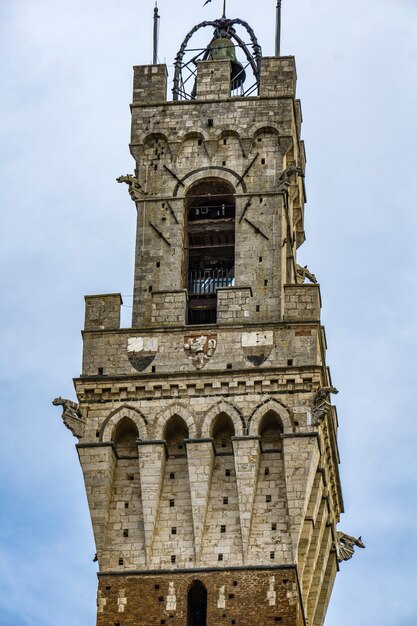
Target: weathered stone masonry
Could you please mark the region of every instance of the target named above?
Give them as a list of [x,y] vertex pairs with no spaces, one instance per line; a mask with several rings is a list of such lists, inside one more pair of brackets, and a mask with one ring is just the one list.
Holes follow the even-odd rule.
[[343,506],[338,469],[337,413],[329,397],[320,413],[314,401],[318,390],[332,385],[325,358],[326,340],[320,321],[321,298],[318,284],[303,284],[297,277],[296,253],[303,240],[305,148],[300,138],[301,108],[295,96],[296,71],[293,57],[261,58],[259,96],[230,97],[230,60],[198,62],[196,100],[167,102],[167,71],[164,65],[134,67],[131,149],[135,162],[137,233],[132,328],[120,328],[120,294],[86,296],[82,375],[74,381],[79,405],[71,424],[79,439],[77,449],[85,481],[99,564],[97,626],[154,626],[161,623],[182,626],[322,625],[338,565],[336,528]]

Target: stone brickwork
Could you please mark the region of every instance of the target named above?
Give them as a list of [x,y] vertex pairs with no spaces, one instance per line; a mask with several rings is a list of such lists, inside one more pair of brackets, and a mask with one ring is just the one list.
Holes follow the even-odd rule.
[[[301,626],[305,623],[300,607],[298,584],[295,569],[291,568],[250,569],[194,571],[189,573],[177,571],[170,574],[165,572],[142,575],[127,574],[122,576],[104,575],[99,578],[100,604],[103,608],[98,614],[97,626],[136,626],[140,624],[144,626],[154,626],[160,624],[175,624],[179,626],[187,626],[187,593],[192,583],[196,580],[201,581],[207,589],[207,624],[218,626],[228,626],[232,624],[243,626],[252,626],[259,623],[270,625],[277,624]],[[175,592],[175,609],[166,606],[170,590]],[[121,614],[118,600],[121,591],[126,601],[124,610]],[[272,587],[274,596],[272,604],[269,599],[268,592]]]
[[[326,341],[320,321],[321,298],[318,285],[297,283],[295,253],[304,240],[304,145],[300,138],[301,108],[295,97],[296,70],[293,57],[261,58],[260,96],[230,97],[230,61],[198,61],[196,100],[172,102],[166,101],[167,73],[164,65],[134,67],[131,146],[139,188],[136,204],[138,216],[132,328],[120,329],[120,294],[86,296],[82,375],[74,381],[83,422],[77,447],[85,482],[97,550],[99,570],[97,626],[154,626],[158,624],[195,625],[189,617],[190,590],[197,580],[206,595],[207,617],[197,626],[322,625],[338,566],[335,548],[336,528],[343,506],[338,469],[337,414],[330,402],[321,420],[317,418],[314,402],[318,390],[333,384],[326,363]],[[210,322],[188,324],[191,295],[187,275],[191,222],[188,190],[218,181],[233,207],[218,247],[234,251],[234,273],[210,297],[217,314]]]

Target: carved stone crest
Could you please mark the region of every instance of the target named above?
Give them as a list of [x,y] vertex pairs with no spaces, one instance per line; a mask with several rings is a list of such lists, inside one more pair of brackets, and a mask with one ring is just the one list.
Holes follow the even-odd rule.
[[145,336],[147,337],[132,337],[128,338],[128,342],[127,351],[129,360],[133,368],[140,372],[146,369],[153,361],[158,350],[158,339],[154,337]]
[[274,339],[272,331],[265,331],[261,332],[242,332],[241,343],[245,356],[252,365],[258,367],[266,361],[270,355],[274,346]]
[[189,334],[184,337],[184,350],[194,366],[198,369],[202,369],[210,359],[214,353],[217,345],[217,335],[215,334],[200,335],[194,334]]

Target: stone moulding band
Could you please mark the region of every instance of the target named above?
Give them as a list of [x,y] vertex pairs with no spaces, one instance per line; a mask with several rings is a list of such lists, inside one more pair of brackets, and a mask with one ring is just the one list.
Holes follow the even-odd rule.
[[131,576],[143,576],[147,575],[151,576],[170,575],[201,573],[223,572],[234,571],[262,571],[285,570],[295,570],[298,576],[297,566],[294,564],[277,564],[269,566],[256,565],[238,566],[223,568],[216,567],[208,568],[171,569],[149,570],[132,570],[120,571],[98,572],[97,575],[99,578],[107,576],[114,576],[118,577]]

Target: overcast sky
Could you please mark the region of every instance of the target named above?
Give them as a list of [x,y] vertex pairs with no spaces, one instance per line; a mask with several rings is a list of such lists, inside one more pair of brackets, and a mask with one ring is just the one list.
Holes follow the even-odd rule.
[[[2,424],[0,463],[0,625],[5,626],[93,626],[95,622],[96,563],[91,563],[95,550],[82,478],[73,439],[50,400],[58,395],[74,398],[72,379],[80,373],[84,294],[114,292],[133,293],[134,209],[125,188],[115,182],[116,176],[134,170],[128,149],[133,65],[150,63],[153,0],[0,0],[0,59],[2,88],[0,95],[1,300],[0,323],[1,354],[0,377]],[[417,0],[283,0],[283,53],[297,56],[298,93],[302,100],[307,158],[306,241],[298,257],[320,280],[333,383],[341,390],[336,399],[340,423],[341,472],[346,510],[339,527],[349,534],[363,535],[367,547],[340,567],[325,626],[415,626],[417,622],[416,356],[417,260],[416,248]],[[195,23],[220,16],[221,0],[202,7],[203,1],[161,0],[160,59],[170,66],[183,38]],[[228,14],[246,19],[254,29],[266,55],[273,54],[275,0],[228,1]],[[130,308],[124,307],[124,323],[129,325]]]

